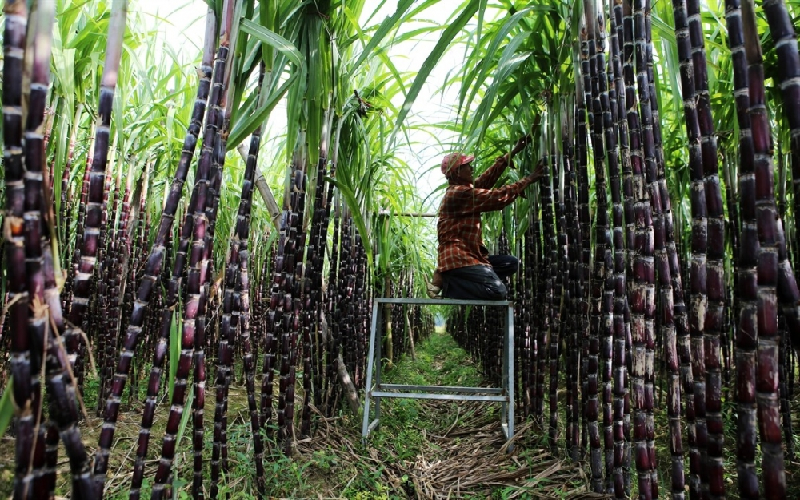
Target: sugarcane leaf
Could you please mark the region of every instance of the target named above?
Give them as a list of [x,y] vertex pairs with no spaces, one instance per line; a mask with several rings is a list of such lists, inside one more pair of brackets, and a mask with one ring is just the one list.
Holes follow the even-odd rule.
[[326,177],[326,181],[332,183],[338,188],[351,212],[351,214],[361,236],[367,255],[369,265],[372,266],[373,262],[372,245],[370,235],[367,229],[361,207],[358,202],[352,190],[343,183],[339,183],[334,179],[330,177]]
[[15,410],[14,406],[14,402],[12,398],[13,386],[13,375],[8,378],[2,397],[0,400],[0,436],[4,436]]
[[[521,18],[525,17],[528,13],[541,6],[532,5],[514,14],[505,22],[497,32],[492,34],[491,41],[485,53],[480,53],[484,62],[474,69],[480,70],[474,81],[468,79],[462,82],[462,93],[459,104],[459,113],[464,109],[468,109],[478,91],[482,86],[489,72],[494,66],[494,57],[501,42],[505,41],[506,37],[515,26],[517,26]],[[469,98],[464,102],[466,91],[471,87],[472,89]]]
[[181,324],[180,307],[175,307],[170,327],[170,337],[169,341],[170,355],[169,390],[169,398],[172,400],[175,383],[181,350]]
[[188,391],[188,395],[186,401],[184,405],[184,410],[182,415],[178,433],[176,437],[176,441],[175,446],[177,450],[181,440],[185,433],[188,421],[193,411],[187,411],[188,408],[191,408],[193,402],[194,396],[194,390]]
[[264,104],[251,113],[237,113],[241,118],[235,123],[228,139],[227,146],[228,150],[234,149],[239,144],[260,125],[264,123],[272,111],[275,107],[298,78],[298,73],[293,73],[280,88],[271,94]]
[[395,12],[390,16],[384,19],[377,31],[371,37],[369,41],[354,64],[353,64],[348,73],[348,77],[351,77],[368,56],[371,56],[382,40],[398,23],[408,9],[414,2],[414,0],[399,0]]
[[470,0],[458,8],[461,10],[460,15],[447,26],[431,52],[423,63],[414,81],[411,86],[397,118],[393,136],[399,131],[410,110],[434,68],[441,59],[457,34],[471,19],[477,10],[480,0]]
[[299,50],[290,42],[285,38],[270,30],[264,27],[259,25],[248,19],[242,19],[240,23],[242,30],[255,37],[262,42],[275,48],[287,56],[300,69],[301,75],[301,81],[305,81],[306,68],[305,61]]

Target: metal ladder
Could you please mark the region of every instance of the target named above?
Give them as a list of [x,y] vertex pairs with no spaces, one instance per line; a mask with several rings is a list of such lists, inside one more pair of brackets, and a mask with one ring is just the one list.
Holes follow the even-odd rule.
[[[501,403],[501,424],[506,441],[512,439],[514,432],[514,324],[513,301],[482,301],[447,299],[386,298],[375,298],[373,306],[369,346],[367,375],[362,427],[362,441],[366,442],[368,436],[380,423],[380,398],[401,398],[497,402]],[[432,305],[475,306],[506,307],[507,313],[503,320],[504,339],[502,354],[502,387],[424,386],[388,384],[381,383],[381,347],[383,335],[382,311],[385,304]],[[373,398],[374,400],[374,419],[370,420],[370,413]],[[514,447],[508,447],[510,452]]]

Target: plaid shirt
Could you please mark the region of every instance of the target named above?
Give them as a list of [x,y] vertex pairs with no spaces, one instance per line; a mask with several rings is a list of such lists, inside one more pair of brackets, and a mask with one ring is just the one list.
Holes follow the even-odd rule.
[[438,270],[442,272],[467,266],[480,265],[490,266],[488,259],[488,249],[482,244],[482,230],[481,213],[502,209],[514,201],[532,181],[527,177],[515,183],[495,189],[491,189],[508,165],[508,154],[496,159],[493,165],[470,184],[450,185],[447,189],[439,209],[438,232]]

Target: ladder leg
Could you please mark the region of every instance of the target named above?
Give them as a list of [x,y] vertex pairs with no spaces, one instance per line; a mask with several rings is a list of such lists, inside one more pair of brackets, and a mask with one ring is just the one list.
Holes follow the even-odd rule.
[[[373,311],[370,334],[370,339],[368,356],[367,375],[362,424],[362,440],[366,441],[369,430],[370,420],[370,397],[372,390],[372,381],[375,357],[376,334],[379,312],[378,302],[373,303]],[[378,343],[381,341],[378,338]],[[379,362],[380,365],[380,357]]]
[[[376,332],[377,330],[377,340],[375,346],[375,358],[377,363],[375,367],[375,387],[381,390],[382,376],[382,359],[383,323],[383,307],[378,307],[375,315],[377,318]],[[379,420],[380,416],[380,409],[381,397],[375,397],[374,405],[375,409],[375,421]]]

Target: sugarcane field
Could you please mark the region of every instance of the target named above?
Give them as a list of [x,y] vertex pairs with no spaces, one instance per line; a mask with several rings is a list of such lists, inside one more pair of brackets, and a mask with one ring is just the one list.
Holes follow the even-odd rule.
[[3,1],[0,329],[0,499],[451,499],[800,499],[800,276],[793,270],[800,265],[800,0],[492,0],[59,0]]

